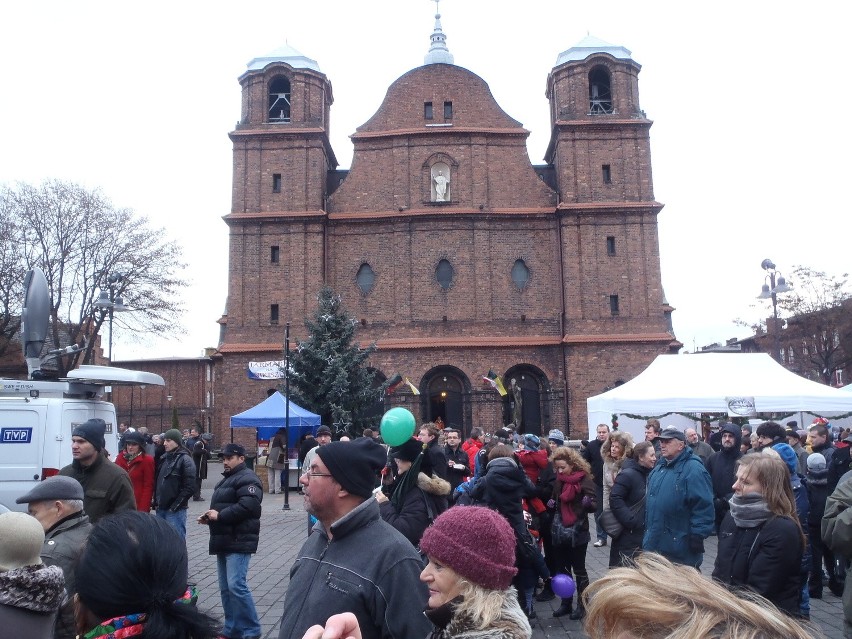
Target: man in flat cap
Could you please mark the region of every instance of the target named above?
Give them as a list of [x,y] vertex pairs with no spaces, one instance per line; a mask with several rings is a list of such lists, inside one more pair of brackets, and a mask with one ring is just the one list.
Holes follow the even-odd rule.
[[643,541],[643,550],[661,554],[673,562],[700,568],[703,559],[704,541],[713,531],[714,523],[713,490],[710,476],[701,460],[686,444],[686,435],[673,426],[667,426],[658,436],[662,453],[662,458],[648,476],[646,495],[646,530]]
[[324,625],[330,615],[351,611],[358,619],[363,639],[426,637],[433,627],[422,613],[426,606],[427,588],[419,579],[422,563],[413,545],[398,531],[381,519],[378,503],[372,495],[376,474],[387,462],[384,448],[371,439],[362,437],[350,442],[333,442],[319,448],[309,467],[305,467],[299,482],[303,485],[305,507],[318,521],[291,569],[279,639],[301,638],[312,625]]
[[106,515],[127,510],[136,510],[136,501],[131,482],[126,472],[107,458],[104,452],[106,423],[102,419],[94,418],[74,427],[72,434],[72,463],[59,470],[59,475],[75,478],[82,485],[84,492],[84,510],[93,524]]
[[215,487],[210,503],[210,509],[199,517],[198,522],[210,526],[209,554],[216,555],[219,586],[225,621],[221,636],[230,638],[253,639],[260,637],[261,627],[253,598],[247,582],[247,575],[251,555],[256,553],[258,547],[263,489],[257,474],[246,467],[244,446],[229,442],[222,450],[224,477]]
[[41,553],[41,558],[44,564],[58,566],[64,574],[68,598],[61,607],[56,619],[55,639],[72,639],[77,635],[74,620],[73,595],[77,592],[74,571],[75,562],[92,527],[88,517],[83,509],[84,490],[80,483],[73,478],[59,475],[49,478],[38,484],[26,494],[16,499],[16,504],[27,504],[29,514],[40,522],[45,532],[45,539]]

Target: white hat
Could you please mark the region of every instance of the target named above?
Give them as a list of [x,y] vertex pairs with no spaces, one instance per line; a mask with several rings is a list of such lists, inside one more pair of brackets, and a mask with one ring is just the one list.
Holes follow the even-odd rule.
[[0,569],[0,573],[26,566],[43,564],[40,555],[44,539],[44,531],[41,524],[33,517],[27,514],[19,512],[7,512],[0,515]]

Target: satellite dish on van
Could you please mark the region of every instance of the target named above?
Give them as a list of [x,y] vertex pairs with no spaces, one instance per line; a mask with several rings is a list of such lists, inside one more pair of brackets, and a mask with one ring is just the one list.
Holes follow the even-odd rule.
[[40,268],[33,268],[25,275],[24,286],[25,290],[21,321],[21,330],[23,350],[28,369],[28,375],[31,379],[34,372],[40,369],[40,356],[43,349],[48,330],[50,303],[48,287],[44,274]]

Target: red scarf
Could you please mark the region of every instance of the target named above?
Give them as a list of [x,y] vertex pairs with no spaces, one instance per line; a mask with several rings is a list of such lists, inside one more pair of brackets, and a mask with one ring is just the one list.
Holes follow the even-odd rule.
[[570,474],[562,473],[557,473],[556,479],[559,485],[561,483],[559,498],[561,515],[563,524],[567,526],[573,525],[577,520],[577,516],[571,505],[582,493],[582,481],[587,473],[580,471],[576,471]]

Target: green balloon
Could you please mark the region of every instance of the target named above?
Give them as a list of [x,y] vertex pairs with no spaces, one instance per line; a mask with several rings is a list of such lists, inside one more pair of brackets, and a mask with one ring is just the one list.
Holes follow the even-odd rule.
[[381,419],[380,428],[380,434],[385,443],[391,446],[400,446],[412,437],[415,431],[416,422],[412,413],[407,409],[400,407],[396,407],[387,411]]

